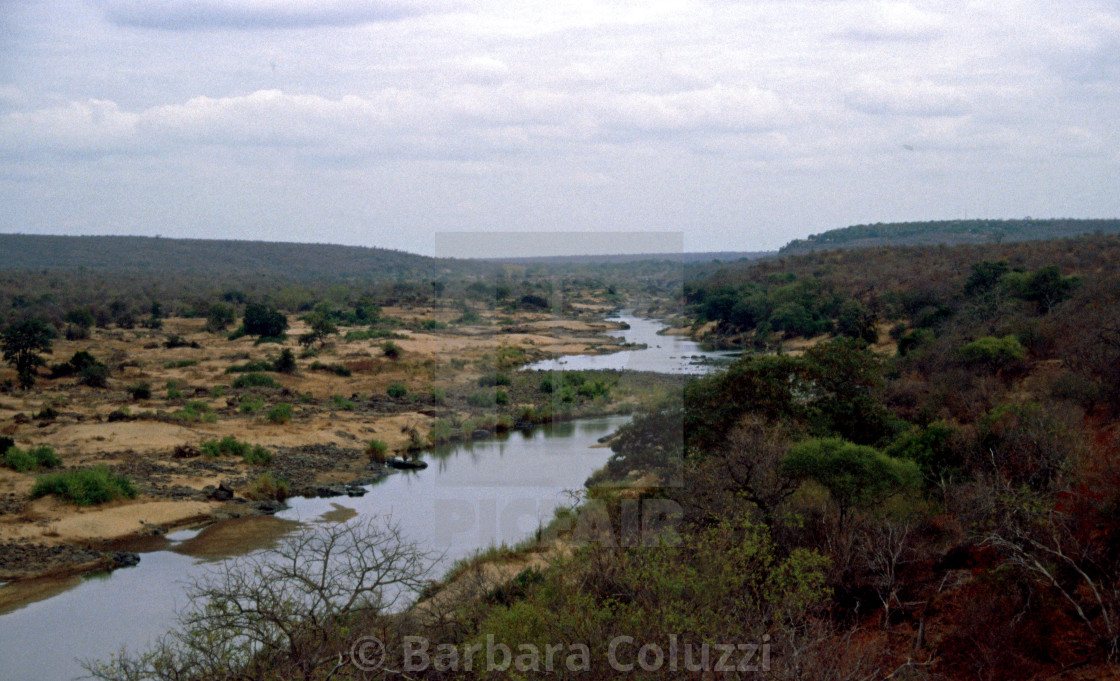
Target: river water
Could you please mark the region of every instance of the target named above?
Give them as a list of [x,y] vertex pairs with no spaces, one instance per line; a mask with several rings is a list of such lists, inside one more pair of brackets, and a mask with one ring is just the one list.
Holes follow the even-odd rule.
[[[104,659],[124,647],[139,650],[173,625],[175,609],[184,605],[183,581],[218,567],[223,559],[266,548],[308,523],[343,521],[353,517],[384,516],[399,524],[406,538],[443,555],[434,573],[441,574],[455,560],[492,545],[517,543],[551,520],[556,509],[571,504],[570,491],[580,490],[589,475],[604,465],[612,452],[596,442],[626,422],[629,417],[605,417],[549,425],[488,440],[444,446],[425,455],[429,469],[392,474],[373,486],[364,497],[292,498],[286,509],[272,516],[244,518],[146,540],[130,548],[141,552],[140,565],[106,574],[54,583],[38,600],[0,617],[0,681],[72,679],[83,675],[79,659]],[[709,370],[711,365],[696,362],[701,357],[717,361],[727,354],[704,352],[695,343],[679,337],[656,335],[662,324],[623,315],[631,329],[615,332],[631,342],[647,344],[648,349],[593,356],[569,356],[528,367],[540,370],[619,369],[696,374]]]
[[628,314],[623,314],[607,320],[626,322],[630,329],[609,331],[608,335],[622,338],[631,343],[646,345],[645,349],[624,351],[599,355],[569,355],[555,359],[545,360],[532,364],[527,368],[538,370],[626,370],[681,374],[705,374],[714,366],[725,363],[738,356],[739,351],[708,351],[701,349],[700,345],[686,337],[675,335],[659,335],[659,331],[665,329],[665,325],[657,320],[639,318]]

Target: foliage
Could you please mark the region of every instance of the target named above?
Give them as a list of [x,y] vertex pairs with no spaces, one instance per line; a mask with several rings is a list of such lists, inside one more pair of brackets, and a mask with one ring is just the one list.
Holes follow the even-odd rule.
[[386,389],[386,394],[393,399],[401,399],[407,397],[408,393],[408,389],[404,384],[397,382],[389,384]]
[[990,336],[982,337],[961,347],[961,356],[964,361],[992,372],[1004,371],[1016,368],[1026,355],[1026,350],[1014,335],[1007,335],[1001,338]]
[[293,414],[293,406],[288,403],[279,403],[270,409],[267,414],[267,419],[274,424],[286,424],[291,422]]
[[204,402],[198,401],[190,401],[185,404],[183,409],[172,413],[171,416],[176,419],[188,422],[201,422],[212,423],[217,421],[217,416],[209,405]]
[[276,372],[288,374],[294,373],[296,369],[296,362],[294,354],[290,348],[284,348],[280,353],[274,363],[273,368]]
[[245,497],[252,500],[284,501],[290,495],[290,484],[282,478],[274,476],[268,472],[264,472],[249,482],[243,492]]
[[304,318],[310,328],[308,332],[300,336],[299,341],[300,345],[309,346],[316,343],[323,344],[329,336],[338,333],[338,328],[332,320],[329,311],[321,309],[317,309]]
[[386,340],[381,345],[381,349],[384,356],[390,359],[398,359],[403,352],[400,346],[390,340]]
[[232,387],[235,389],[259,387],[279,388],[279,384],[271,377],[263,373],[249,372],[237,377],[232,383]]
[[217,440],[208,440],[201,443],[200,450],[203,454],[209,457],[229,456],[240,457],[246,463],[254,465],[266,465],[272,462],[273,454],[261,445],[253,445],[238,440],[230,435]]
[[264,338],[277,338],[282,337],[288,328],[288,322],[286,316],[271,306],[263,303],[250,303],[245,309],[243,320],[243,327],[246,334],[258,336]]
[[212,333],[219,333],[223,331],[227,328],[234,322],[236,313],[234,307],[224,302],[213,302],[207,307],[205,329]]
[[38,477],[31,491],[31,498],[53,495],[79,506],[99,504],[121,498],[133,498],[138,494],[135,486],[127,477],[111,472],[105,465],[92,468],[80,469],[45,475]]
[[794,446],[784,462],[785,473],[792,478],[812,480],[827,489],[839,510],[842,525],[851,508],[867,508],[877,505],[890,496],[916,486],[919,479],[919,471],[915,463],[890,457],[871,447],[860,445],[837,438],[811,439]]
[[52,448],[46,445],[42,445],[23,450],[9,444],[0,459],[4,466],[18,472],[24,473],[35,469],[48,468],[54,468],[61,465],[61,461]]

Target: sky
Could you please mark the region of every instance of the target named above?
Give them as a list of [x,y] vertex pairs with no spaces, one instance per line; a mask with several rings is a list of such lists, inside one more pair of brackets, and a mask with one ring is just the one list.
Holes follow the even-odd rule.
[[581,232],[670,233],[689,251],[766,250],[806,235],[852,224],[929,219],[1120,216],[1120,5],[1113,0],[996,0],[921,2],[866,0],[374,0],[59,0],[29,2],[0,0],[0,232],[145,235],[320,242],[385,247],[432,255],[440,232],[577,233],[562,241],[578,251]]

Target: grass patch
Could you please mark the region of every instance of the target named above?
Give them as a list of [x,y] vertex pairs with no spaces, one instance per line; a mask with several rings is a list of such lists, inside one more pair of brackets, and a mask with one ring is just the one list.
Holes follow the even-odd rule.
[[407,387],[400,383],[390,383],[386,389],[386,394],[393,399],[400,399],[405,397],[408,395],[408,391]]
[[370,458],[379,462],[382,462],[386,460],[388,452],[388,447],[385,442],[377,439],[373,439],[368,443],[365,452]]
[[80,506],[99,504],[121,498],[133,498],[138,494],[135,485],[126,477],[112,472],[104,466],[44,475],[37,479],[31,493],[32,499],[52,495]]
[[197,401],[187,402],[183,409],[172,413],[170,417],[183,421],[195,423],[199,422],[212,423],[217,421],[217,415],[210,406],[203,402]]
[[167,369],[184,368],[198,365],[199,361],[195,359],[184,359],[182,360],[171,361],[164,364],[164,368]]
[[243,493],[245,497],[251,500],[269,500],[282,501],[289,497],[289,483],[282,478],[274,476],[270,473],[266,472],[258,476],[248,484]]
[[61,461],[52,448],[46,445],[42,445],[23,450],[10,445],[0,460],[4,466],[18,472],[24,473],[36,469],[44,469],[54,468],[60,465]]

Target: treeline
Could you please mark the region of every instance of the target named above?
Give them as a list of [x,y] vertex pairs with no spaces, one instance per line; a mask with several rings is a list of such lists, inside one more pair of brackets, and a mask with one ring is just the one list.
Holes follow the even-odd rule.
[[831,230],[792,241],[779,250],[779,254],[790,255],[822,250],[844,248],[865,248],[877,246],[890,246],[981,243],[1057,239],[1089,234],[1114,234],[1120,232],[1120,219],[1036,219],[1026,218],[1021,220],[962,220],[864,224]]
[[290,314],[303,314],[324,303],[332,309],[352,308],[363,301],[381,306],[471,304],[493,307],[522,306],[539,309],[566,309],[572,298],[596,290],[604,293],[606,302],[620,302],[625,296],[662,297],[680,288],[683,268],[677,263],[646,261],[604,265],[584,263],[520,265],[437,259],[386,250],[310,244],[185,240],[130,237],[63,237],[0,235],[0,325],[33,316],[63,329],[68,315],[91,315],[98,326],[134,326],[157,317],[206,317],[214,305],[233,305],[239,314],[247,302],[266,304]]

